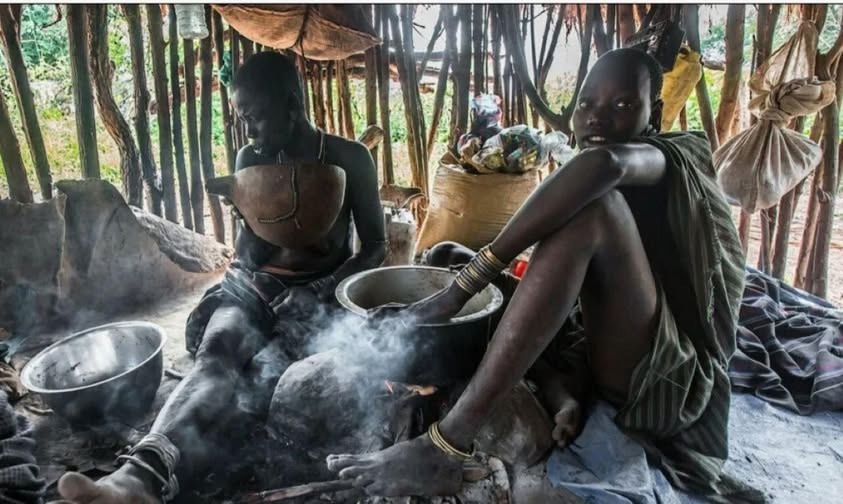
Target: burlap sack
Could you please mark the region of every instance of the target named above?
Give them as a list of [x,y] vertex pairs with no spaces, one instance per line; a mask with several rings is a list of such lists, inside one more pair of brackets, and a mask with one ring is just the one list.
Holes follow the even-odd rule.
[[441,158],[434,182],[427,216],[420,232],[414,255],[418,256],[426,249],[443,241],[455,241],[476,250],[492,241],[539,183],[537,170],[532,170],[522,174],[470,174],[461,168],[453,156],[448,153]]
[[726,196],[749,213],[776,205],[781,198],[816,168],[822,156],[821,147],[803,135],[787,128],[787,124],[795,117],[809,115],[822,109],[835,99],[835,84],[831,81],[821,82],[813,78],[813,64],[817,43],[817,30],[812,22],[804,22],[793,37],[777,50],[761,66],[751,80],[750,86],[758,96],[750,102],[750,110],[759,119],[755,125],[726,142],[712,155],[719,182]]
[[344,59],[353,54],[361,53],[380,42],[366,16],[363,5],[345,4],[340,5],[324,4],[227,4],[213,6],[233,28],[253,41],[275,49],[291,49],[311,60],[331,60]]

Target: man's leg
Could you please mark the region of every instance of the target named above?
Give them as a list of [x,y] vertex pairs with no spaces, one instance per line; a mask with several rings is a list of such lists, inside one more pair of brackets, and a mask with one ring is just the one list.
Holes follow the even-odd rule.
[[[221,454],[208,442],[219,429],[249,414],[234,406],[241,403],[240,393],[247,388],[242,385],[242,371],[253,359],[268,343],[269,328],[260,328],[246,312],[234,305],[223,304],[211,317],[193,367],[188,375],[175,389],[156,418],[150,431],[166,435],[180,450],[181,460],[176,472],[180,481],[185,482],[206,470]],[[160,502],[160,483],[148,473],[127,462],[111,475],[95,483],[82,475],[71,473],[64,476],[59,484],[59,490],[63,497],[77,503],[103,504]],[[162,463],[147,452],[141,451],[136,455],[163,473]],[[261,383],[271,388],[267,391],[254,390],[250,392],[270,398],[274,381],[266,380]],[[266,363],[261,365],[278,367],[282,373],[287,363]],[[261,380],[253,380],[256,385]]]
[[[650,348],[652,339],[651,328],[657,313],[658,301],[656,286],[632,213],[620,193],[613,191],[582,210],[566,225],[541,241],[531,259],[530,267],[517,289],[475,375],[457,403],[440,425],[443,436],[458,447],[466,447],[499,401],[525,374],[548,345],[564,322],[578,295],[582,292],[587,335],[590,340],[595,377],[601,386],[623,393],[633,369]],[[459,486],[459,461],[450,458],[433,445],[428,436],[423,436],[373,454],[330,456],[328,466],[373,494],[384,495],[452,494]]]

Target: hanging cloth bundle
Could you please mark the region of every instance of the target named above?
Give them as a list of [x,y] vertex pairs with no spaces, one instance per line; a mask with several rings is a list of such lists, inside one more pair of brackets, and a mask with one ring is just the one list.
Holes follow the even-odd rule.
[[669,131],[680,114],[687,101],[701,77],[702,71],[701,55],[686,47],[682,47],[679,52],[672,70],[664,74],[662,93],[663,106],[661,127],[661,131]]
[[775,52],[758,69],[750,82],[750,87],[757,96],[749,103],[750,110],[758,119],[756,124],[732,138],[713,154],[713,158],[719,181],[725,195],[749,213],[776,205],[784,194],[790,191],[818,165],[822,155],[820,146],[803,135],[786,127],[793,118],[815,113],[835,100],[835,84],[831,81],[820,81],[813,77],[818,35],[814,22],[806,21],[801,24],[794,36]]

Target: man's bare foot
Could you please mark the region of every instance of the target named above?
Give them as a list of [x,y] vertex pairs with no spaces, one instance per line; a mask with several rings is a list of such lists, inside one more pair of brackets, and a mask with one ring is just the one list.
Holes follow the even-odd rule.
[[539,384],[542,400],[549,413],[553,415],[554,427],[551,435],[561,449],[566,447],[578,436],[582,428],[583,419],[581,403],[565,386],[560,376],[553,379],[548,379]]
[[339,473],[340,478],[354,480],[354,486],[365,490],[367,494],[387,497],[394,496],[438,496],[453,495],[459,491],[462,481],[462,462],[445,454],[431,442],[427,434],[399,444],[378,452],[359,455],[331,455],[326,459],[329,470]]
[[127,464],[114,473],[96,482],[81,474],[73,472],[69,472],[62,476],[58,484],[58,490],[63,499],[74,504],[160,504],[162,499],[151,491],[149,483],[142,478],[132,473],[131,468]]

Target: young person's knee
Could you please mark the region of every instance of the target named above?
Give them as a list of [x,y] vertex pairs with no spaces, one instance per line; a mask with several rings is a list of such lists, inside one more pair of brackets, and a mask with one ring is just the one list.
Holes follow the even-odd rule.
[[445,241],[437,244],[430,248],[425,256],[425,262],[428,266],[447,268],[455,265],[466,264],[473,258],[475,252],[464,245],[451,241]]
[[624,227],[634,223],[634,219],[629,206],[623,195],[617,190],[611,190],[593,201],[582,210],[581,215],[580,224],[587,226],[590,230],[603,231],[610,234]]

